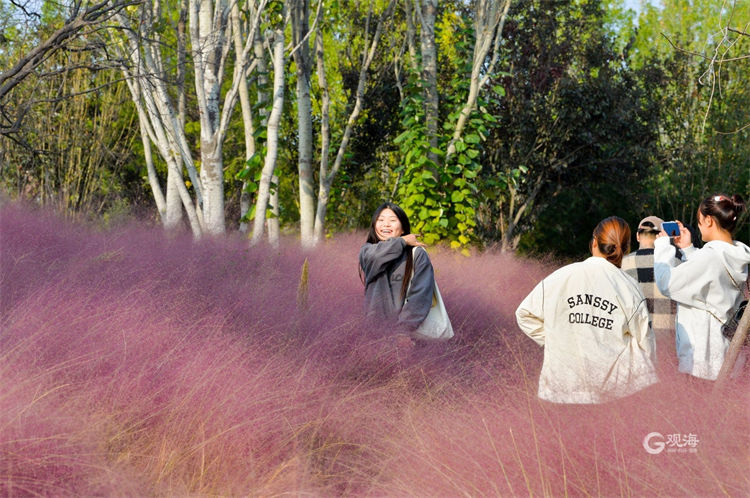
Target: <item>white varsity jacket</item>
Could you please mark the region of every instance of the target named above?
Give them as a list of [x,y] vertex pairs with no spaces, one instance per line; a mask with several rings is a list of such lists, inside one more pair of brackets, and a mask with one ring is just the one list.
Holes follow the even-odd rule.
[[515,313],[520,329],[544,348],[544,358],[539,380],[538,397],[558,403],[599,403],[631,394],[657,381],[655,370],[655,339],[650,327],[646,301],[637,282],[614,265],[600,257],[590,257],[584,261],[568,265],[557,270],[540,282],[522,302]]

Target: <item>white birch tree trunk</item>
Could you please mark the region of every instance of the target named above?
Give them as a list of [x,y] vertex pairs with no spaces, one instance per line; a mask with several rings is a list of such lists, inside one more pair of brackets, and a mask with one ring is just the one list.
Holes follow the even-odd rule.
[[329,114],[330,98],[325,67],[324,48],[322,37],[322,32],[318,29],[315,40],[315,52],[317,67],[318,84],[321,92],[321,144],[318,199],[314,227],[314,240],[317,245],[324,237],[325,219],[330,190],[332,183],[333,177],[329,180],[328,168],[330,136]]
[[[245,146],[245,161],[249,160],[255,154],[255,148],[254,129],[249,91],[246,77],[241,77],[239,84],[239,93],[240,105],[243,123],[243,127]],[[235,63],[239,62],[237,59],[242,55],[243,47],[241,34],[242,30],[238,5],[233,3],[231,13],[232,30],[235,53]],[[246,191],[247,182],[243,180],[240,196],[240,216],[242,217],[246,214],[250,207],[250,202],[249,195]],[[246,233],[248,225],[246,222],[241,222],[239,228],[240,232]]]
[[146,163],[148,180],[153,194],[160,220],[164,225],[166,220],[166,201],[153,161],[153,155],[151,145],[151,141],[147,129],[148,117],[140,105],[137,109],[139,121],[140,132],[142,141],[144,148],[144,158]]
[[298,168],[300,227],[301,243],[303,248],[311,248],[315,242],[313,235],[315,215],[314,185],[312,167],[312,109],[310,93],[310,86],[311,64],[308,38],[309,34],[309,0],[294,0],[291,11],[293,42],[295,49],[292,55],[296,65],[297,81],[296,85],[298,128]]
[[[142,14],[139,18],[138,27],[134,29],[127,29],[129,21],[122,13],[117,16],[119,22],[124,28],[125,38],[116,40],[115,44],[125,62],[123,72],[132,98],[138,110],[141,127],[147,134],[145,139],[155,144],[159,153],[167,164],[167,180],[163,222],[166,229],[175,228],[181,224],[183,207],[187,214],[194,237],[200,237],[202,232],[199,210],[193,202],[182,178],[181,164],[185,164],[191,177],[197,180],[197,175],[184,138],[184,130],[180,125],[166,89],[167,76],[158,51],[160,40],[153,28],[155,21],[159,19],[159,3],[145,2],[142,7]],[[155,199],[162,197],[157,182],[150,180]],[[200,200],[200,185],[194,180],[196,197]]]
[[[163,48],[159,31],[163,22],[159,0],[144,0],[135,18],[131,20],[121,13],[116,17],[126,38],[115,41],[124,61],[124,71],[133,100],[147,119],[145,125],[149,138],[156,146],[168,167],[165,226],[179,224],[175,200],[179,198],[187,213],[193,233],[197,237],[205,230],[211,233],[223,233],[225,228],[222,148],[232,111],[237,99],[241,82],[248,66],[248,57],[259,15],[253,17],[246,41],[238,53],[230,88],[226,93],[222,106],[220,100],[226,59],[231,48],[228,0],[188,0],[186,4],[182,1],[178,30],[178,60],[183,61],[185,57],[183,29],[184,19],[183,6],[187,6],[196,91],[201,127],[201,173],[197,172],[185,134],[184,74],[182,65],[175,76],[165,69],[161,52]],[[185,185],[182,167],[187,170],[195,192],[196,199],[194,204]],[[265,7],[266,0],[260,0],[256,14]],[[178,105],[173,104],[171,94],[178,94]]]
[[[267,128],[269,114],[265,104],[270,100],[267,89],[268,87],[268,65],[264,48],[265,44],[265,36],[259,31],[256,36],[256,40],[254,46],[255,59],[258,64],[258,82],[257,101],[260,109],[261,121],[261,127]],[[269,244],[274,247],[278,247],[280,234],[279,219],[279,195],[278,191],[279,179],[275,174],[271,176],[271,184],[276,185],[278,187],[270,189],[268,204],[272,217],[266,217],[265,227],[267,231],[267,236]]]
[[[267,141],[266,145],[267,151],[262,170],[256,199],[253,232],[251,243],[256,244],[262,240],[266,221],[266,211],[269,205],[270,191],[270,185],[276,164],[278,148],[279,125],[284,101],[285,69],[284,24],[274,28],[272,36],[272,63],[274,76],[273,81],[273,102],[267,125]],[[286,24],[286,12],[283,16]]]
[[216,4],[211,0],[190,0],[188,14],[197,101],[199,112],[201,165],[200,176],[203,189],[203,217],[206,231],[213,234],[222,234],[225,230],[222,142],[220,132],[221,113],[219,100],[225,60],[229,45],[225,38],[227,34],[229,9],[225,0],[216,0]]
[[[202,230],[200,219],[201,188],[184,133],[184,127],[169,96],[167,85],[170,78],[162,63],[160,35],[155,27],[160,19],[160,3],[147,0],[140,6],[140,14],[135,21],[135,28],[125,15],[120,13],[115,17],[123,29],[124,38],[116,39],[114,45],[120,53],[123,64],[123,72],[134,103],[138,109],[141,129],[147,132],[146,138],[156,145],[160,155],[167,162],[168,169],[164,215],[164,224],[167,229],[179,226],[183,207],[187,214],[194,237],[200,237]],[[196,195],[196,203],[191,199],[186,187],[181,170],[184,164],[192,181]],[[162,195],[154,188],[156,184],[151,182],[155,199]]]
[[248,66],[248,55],[252,47],[260,13],[267,2],[262,0],[257,9],[241,51],[237,55],[230,87],[221,103],[221,91],[225,78],[225,65],[231,46],[231,24],[229,20],[231,8],[227,0],[189,0],[189,20],[196,92],[201,128],[201,180],[204,191],[204,225],[209,233],[220,234],[225,232],[223,164],[222,150],[231,116]]

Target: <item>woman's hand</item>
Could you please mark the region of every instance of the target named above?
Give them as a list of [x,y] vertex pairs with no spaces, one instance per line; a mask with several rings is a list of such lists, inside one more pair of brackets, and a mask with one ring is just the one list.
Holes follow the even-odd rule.
[[408,246],[421,247],[426,247],[426,244],[423,243],[417,240],[417,235],[415,234],[410,234],[404,235],[400,237],[404,239],[404,240]]
[[[686,248],[692,245],[692,237],[691,233],[680,221],[676,221],[679,227],[680,231],[680,235],[673,237],[673,241],[675,246],[679,248]],[[664,237],[669,237],[667,233],[662,229],[657,236],[657,238]]]

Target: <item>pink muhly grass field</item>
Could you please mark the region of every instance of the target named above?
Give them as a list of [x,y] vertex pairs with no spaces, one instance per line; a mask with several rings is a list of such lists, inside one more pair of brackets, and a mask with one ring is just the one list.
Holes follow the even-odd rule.
[[[750,495],[750,395],[746,376],[715,399],[706,388],[676,375],[673,364],[661,365],[661,383],[630,397],[600,406],[558,406],[538,401],[535,388],[543,351],[516,328],[513,312],[522,298],[553,267],[492,252],[467,257],[433,248],[429,249],[457,337],[450,344],[418,346],[409,352],[397,351],[392,339],[361,319],[362,287],[357,272],[357,253],[364,234],[338,235],[307,256],[291,240],[280,249],[254,247],[235,237],[193,243],[189,235],[136,226],[101,232],[9,204],[0,208],[0,495],[276,495],[281,494],[407,496],[510,495]],[[641,442],[654,431],[666,442],[693,435],[694,448],[669,445],[660,454],[649,454]],[[310,261],[307,293],[297,294],[304,257]]]

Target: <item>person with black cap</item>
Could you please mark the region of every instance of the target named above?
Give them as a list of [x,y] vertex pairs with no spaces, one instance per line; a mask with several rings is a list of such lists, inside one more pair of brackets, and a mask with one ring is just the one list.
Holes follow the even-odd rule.
[[673,359],[673,355],[668,353],[674,349],[676,303],[663,295],[657,287],[654,276],[654,244],[657,236],[661,231],[663,220],[656,216],[647,216],[639,222],[636,234],[636,239],[639,245],[637,250],[623,257],[621,269],[637,281],[647,301],[647,305],[657,344],[657,362],[663,366],[665,362]]

